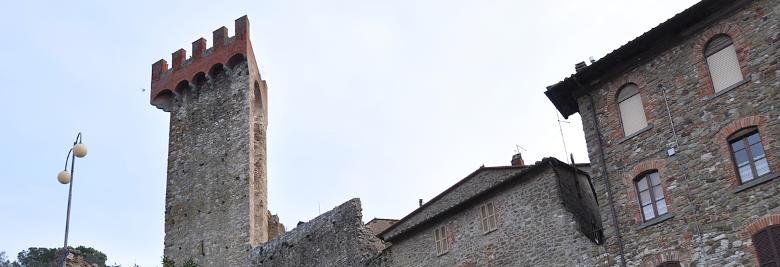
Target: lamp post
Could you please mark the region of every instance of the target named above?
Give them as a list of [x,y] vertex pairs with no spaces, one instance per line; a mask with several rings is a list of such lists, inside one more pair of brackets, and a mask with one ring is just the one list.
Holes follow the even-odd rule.
[[[61,264],[64,267],[68,253],[68,238],[71,203],[73,183],[73,175],[74,171],[75,157],[83,158],[87,153],[87,148],[82,142],[82,135],[79,131],[77,135],[72,147],[67,154],[64,170],[57,174],[58,181],[63,184],[69,184],[69,188],[66,219],[65,232],[63,251],[63,256]],[[70,170],[68,173],[68,163],[70,161]]]

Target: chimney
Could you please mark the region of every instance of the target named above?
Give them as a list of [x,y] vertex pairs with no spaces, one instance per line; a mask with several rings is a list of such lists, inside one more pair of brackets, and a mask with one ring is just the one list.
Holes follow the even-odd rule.
[[518,154],[513,155],[511,161],[511,166],[515,166],[519,167],[520,166],[524,166],[524,161],[523,161],[521,153],[516,153]]
[[423,204],[423,199],[419,199],[419,206],[421,207]]
[[578,72],[579,72],[586,67],[587,67],[587,65],[583,60],[582,62],[576,63],[575,66],[575,71]]

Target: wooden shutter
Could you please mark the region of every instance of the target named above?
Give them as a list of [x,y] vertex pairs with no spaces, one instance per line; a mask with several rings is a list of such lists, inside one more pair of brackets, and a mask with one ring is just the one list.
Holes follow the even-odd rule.
[[622,88],[618,96],[618,102],[621,119],[624,132],[624,135],[629,135],[647,126],[647,123],[641,98],[638,88],[635,84],[629,84]]
[[734,45],[732,44],[707,57],[707,62],[709,69],[715,92],[717,92],[728,88],[744,79],[739,64]]
[[761,267],[769,266],[776,267],[780,266],[780,225],[772,225],[753,235],[752,239],[754,247],[755,247],[759,263]]

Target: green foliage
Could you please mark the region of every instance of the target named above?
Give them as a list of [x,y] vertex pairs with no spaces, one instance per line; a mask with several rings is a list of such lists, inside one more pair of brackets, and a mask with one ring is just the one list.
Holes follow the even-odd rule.
[[42,267],[57,266],[59,251],[61,249],[55,248],[47,248],[31,247],[27,250],[24,250],[18,253],[17,256],[18,263],[23,266],[30,267]]
[[184,267],[198,267],[197,263],[195,263],[193,259],[189,258],[191,259],[189,259],[181,266]]
[[[32,247],[17,254],[18,265],[15,261],[14,264],[8,266],[42,267],[54,267],[59,266],[59,264],[62,259],[62,248],[44,248]],[[107,256],[102,252],[90,247],[79,246],[71,250],[74,250],[81,254],[88,263],[96,264],[100,267],[107,267],[106,262]],[[7,267],[6,265],[2,265],[3,263],[2,259],[0,259],[0,267]]]
[[[175,261],[169,258],[165,257],[163,257],[162,260],[163,267],[175,267]],[[186,261],[185,262],[181,267],[198,267],[198,264],[191,258]]]
[[102,252],[90,247],[89,247],[80,246],[75,248],[75,250],[79,251],[84,257],[87,262],[94,264],[98,264],[99,267],[106,267],[106,262],[107,258],[106,254],[102,253]]
[[163,267],[175,267],[175,261],[166,257],[163,257],[162,260]]

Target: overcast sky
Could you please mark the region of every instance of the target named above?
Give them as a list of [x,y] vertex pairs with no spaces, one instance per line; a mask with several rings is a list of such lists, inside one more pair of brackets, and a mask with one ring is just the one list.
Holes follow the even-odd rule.
[[[404,0],[254,1],[224,3],[220,1],[104,1],[11,1],[0,10],[0,59],[0,121],[3,152],[0,157],[0,249],[13,257],[27,247],[62,247],[68,187],[55,181],[74,136],[82,130],[90,154],[76,163],[70,244],[92,246],[108,254],[110,263],[159,267],[162,254],[168,125],[168,114],[149,105],[150,65],[181,47],[190,50],[190,43],[200,37],[211,38],[211,32],[224,24],[233,33],[233,20],[247,13],[251,22],[251,36],[261,73],[269,85],[268,172],[269,207],[290,228],[353,197],[362,198],[365,222],[375,217],[399,219],[417,207],[417,199],[430,199],[481,166],[507,165],[518,144],[529,164],[548,156],[566,158],[554,108],[543,94],[544,88],[573,73],[574,64],[592,57],[599,58],[696,2],[691,0],[631,1]],[[578,115],[562,125],[568,151],[580,162],[588,161]]]

